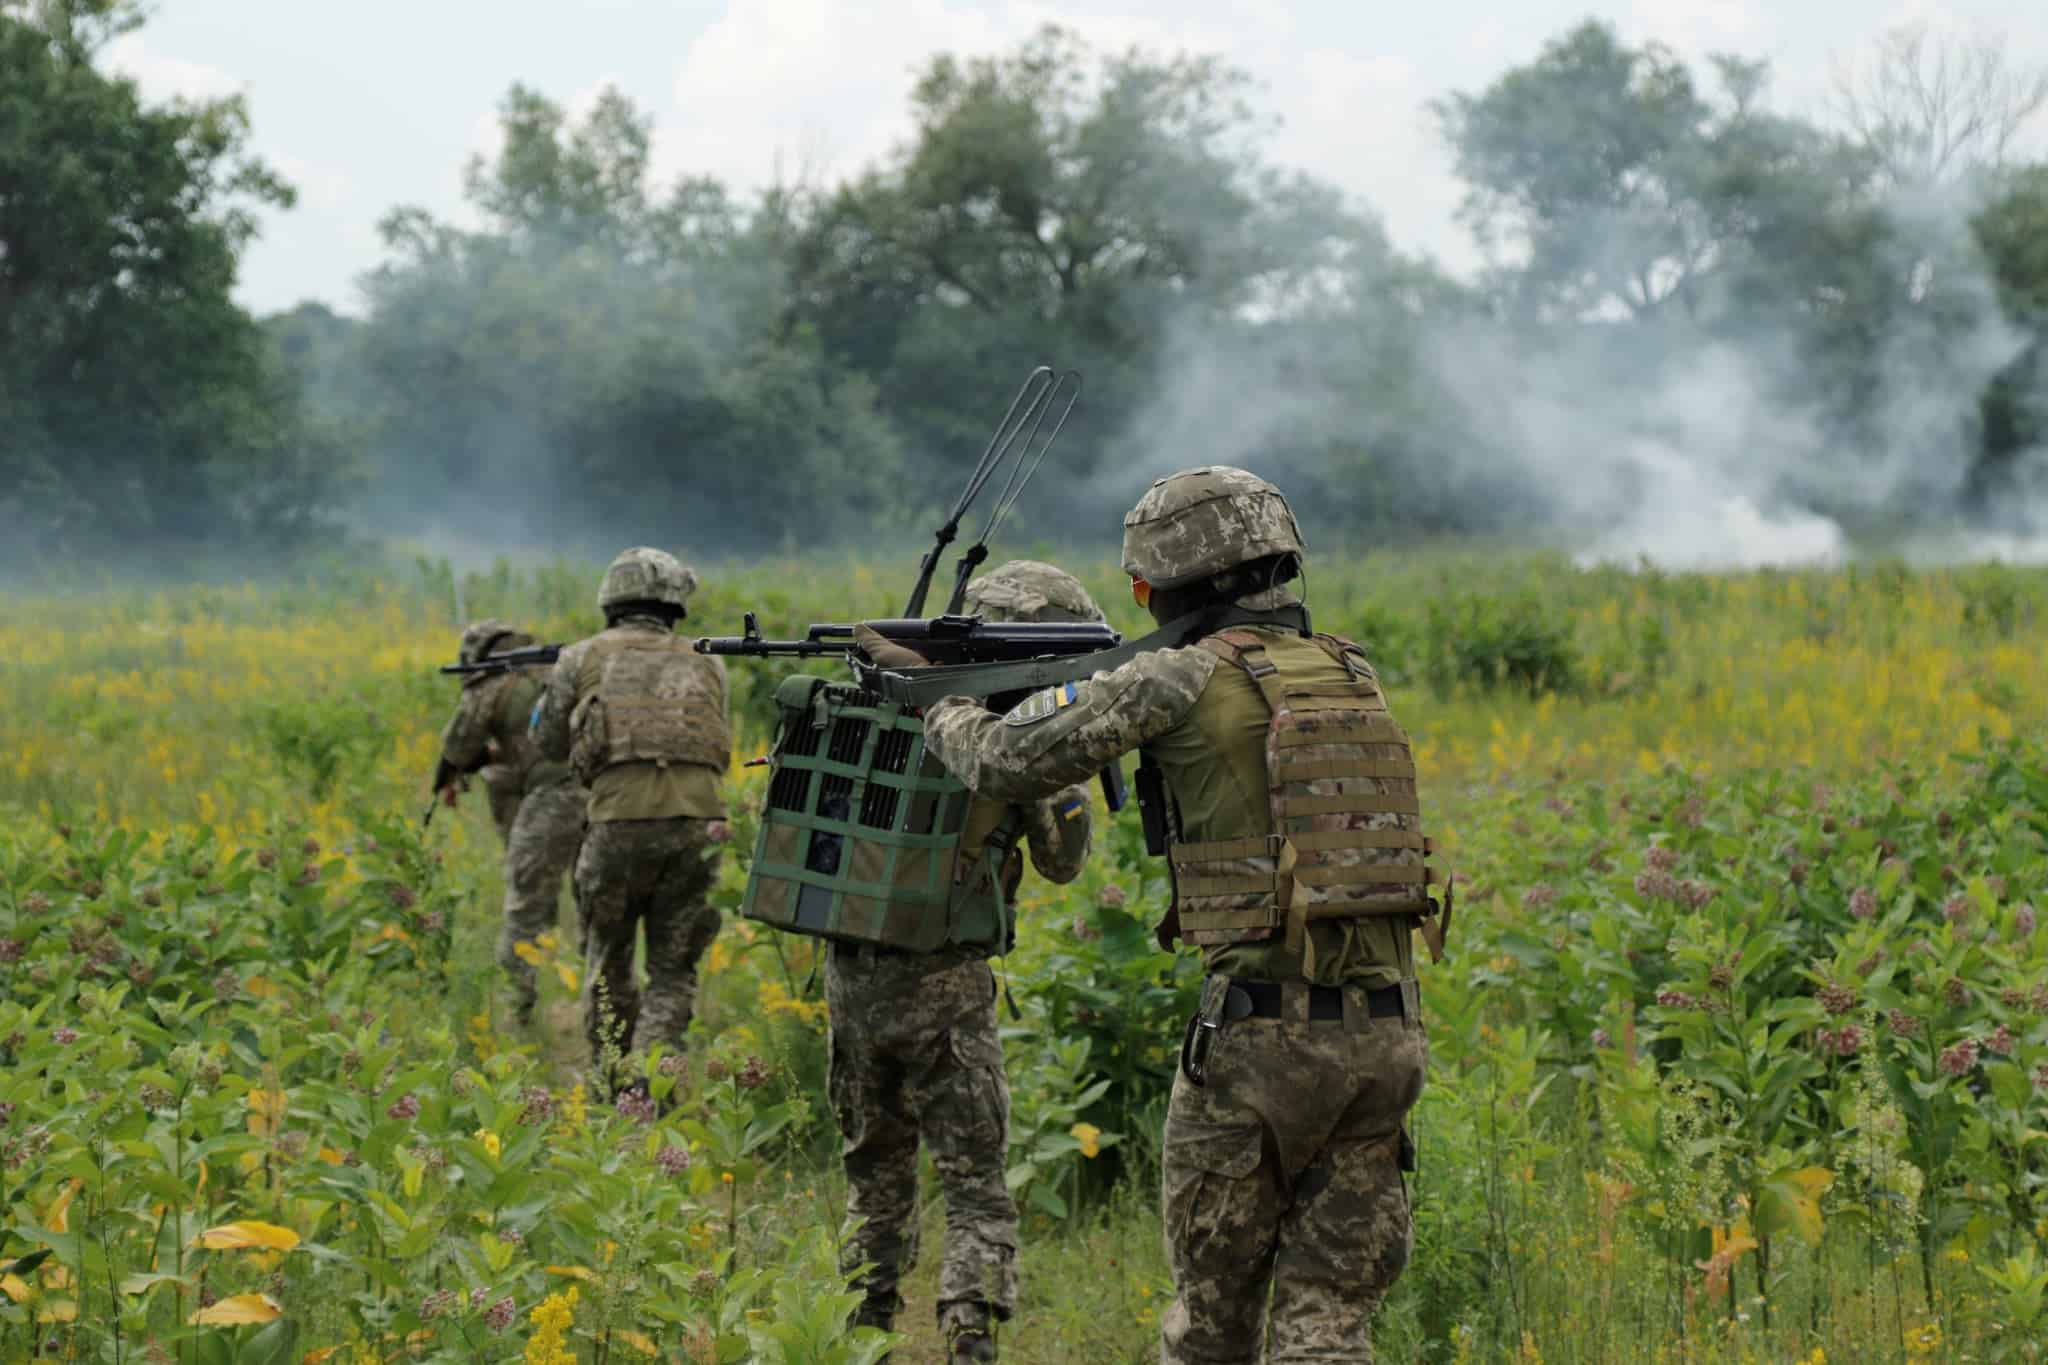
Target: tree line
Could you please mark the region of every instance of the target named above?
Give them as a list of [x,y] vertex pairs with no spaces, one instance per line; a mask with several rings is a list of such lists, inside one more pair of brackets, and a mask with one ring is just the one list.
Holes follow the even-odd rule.
[[579,117],[525,85],[504,98],[500,149],[466,169],[473,229],[403,206],[388,213],[360,319],[312,303],[257,322],[229,299],[258,208],[289,205],[290,188],[246,152],[247,114],[237,100],[153,106],[96,62],[106,40],[137,20],[121,0],[0,0],[0,512],[25,529],[15,554],[90,555],[144,542],[291,546],[348,524],[554,546],[637,535],[728,552],[888,534],[928,518],[979,451],[1018,377],[1041,360],[1084,371],[1088,395],[1029,500],[1037,528],[1094,527],[1157,472],[1210,458],[1250,464],[1286,480],[1323,530],[1362,541],[1567,525],[1639,498],[1667,449],[1759,502],[1783,501],[1873,532],[2022,508],[2048,422],[2048,167],[2019,156],[2048,87],[1986,46],[1893,32],[1823,121],[1773,111],[1765,63],[1722,55],[1698,68],[1589,20],[1484,87],[1431,107],[1466,192],[1460,215],[1491,264],[1469,280],[1393,247],[1371,209],[1264,155],[1255,89],[1216,57],[1099,52],[1056,28],[994,58],[931,57],[914,86],[909,142],[851,179],[743,194],[706,176],[657,181],[648,113],[611,91]]

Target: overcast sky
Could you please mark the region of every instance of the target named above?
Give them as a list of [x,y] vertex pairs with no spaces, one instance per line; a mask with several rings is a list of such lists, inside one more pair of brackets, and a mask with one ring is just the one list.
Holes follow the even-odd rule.
[[380,259],[375,223],[394,204],[418,204],[444,216],[459,213],[462,164],[492,143],[497,103],[515,80],[577,105],[612,83],[656,117],[655,157],[662,174],[711,173],[743,188],[798,175],[835,179],[883,156],[904,137],[911,72],[932,52],[996,52],[1055,20],[1099,45],[1222,53],[1255,75],[1265,107],[1281,120],[1270,154],[1333,182],[1380,213],[1397,244],[1466,269],[1477,258],[1452,216],[1459,192],[1425,104],[1450,90],[1476,90],[1589,13],[1614,21],[1629,40],[1659,39],[1689,58],[1723,50],[1771,59],[1775,105],[1824,116],[1835,72],[1889,26],[1910,21],[2002,37],[2016,62],[2048,63],[2048,8],[2039,0],[1299,0],[564,0],[357,0],[162,0],[148,27],[119,41],[110,60],[154,94],[247,94],[257,151],[298,186],[297,208],[269,216],[244,265],[240,297],[262,312],[314,298],[357,312],[356,278]]

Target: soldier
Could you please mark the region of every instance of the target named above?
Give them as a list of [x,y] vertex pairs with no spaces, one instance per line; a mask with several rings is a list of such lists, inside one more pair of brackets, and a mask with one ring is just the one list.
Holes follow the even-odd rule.
[[[574,874],[587,970],[582,1015],[599,1083],[617,1090],[645,1085],[614,1065],[658,1043],[679,1051],[693,1011],[698,961],[717,933],[721,917],[707,902],[727,832],[721,786],[730,759],[729,707],[724,666],[672,633],[697,582],[695,573],[661,549],[633,548],[620,553],[604,575],[597,599],[607,630],[563,649],[531,722],[541,752],[567,761],[588,790],[587,830]],[[643,996],[634,977],[634,949],[643,924],[648,982]]]
[[1434,950],[1441,942],[1418,820],[1412,756],[1358,647],[1310,632],[1306,612],[1286,584],[1298,576],[1305,547],[1289,505],[1274,486],[1240,469],[1206,466],[1157,481],[1125,520],[1123,568],[1168,639],[1117,668],[1032,696],[1001,718],[962,698],[948,698],[927,712],[927,740],[955,775],[982,796],[1026,802],[1081,779],[1132,748],[1141,750],[1141,798],[1163,803],[1175,899],[1159,931],[1201,947],[1209,974],[1185,1037],[1162,1144],[1164,1225],[1178,1296],[1161,1323],[1163,1362],[1257,1362],[1268,1338],[1272,1362],[1371,1360],[1370,1319],[1408,1259],[1412,1223],[1402,1172],[1411,1165],[1403,1121],[1423,1088],[1426,1058],[1410,931],[1422,924]]
[[[848,1229],[842,1246],[846,1270],[870,1263],[856,1322],[888,1330],[902,1304],[897,1287],[917,1255],[918,1142],[931,1149],[945,1195],[948,1220],[936,1311],[952,1365],[996,1360],[995,1323],[1008,1320],[1017,1302],[1017,1213],[1005,1181],[1009,1095],[997,1029],[995,980],[987,959],[1011,948],[1015,923],[1007,911],[1023,876],[1023,842],[1037,871],[1053,883],[1069,883],[1086,863],[1091,818],[1085,787],[1068,787],[1049,797],[1017,804],[977,799],[969,808],[960,850],[959,895],[994,902],[979,915],[957,898],[950,912],[957,936],[936,952],[922,954],[871,945],[834,944],[824,965],[831,1027],[830,1093],[842,1135],[848,1190]],[[965,606],[992,622],[1102,621],[1102,614],[1078,582],[1052,565],[1018,559],[969,584]],[[861,646],[876,663],[891,667],[923,664],[915,653],[863,630]]]
[[[555,926],[562,881],[574,864],[583,831],[583,798],[565,764],[542,757],[528,735],[529,717],[542,688],[540,669],[520,669],[465,676],[456,711],[444,731],[435,785],[441,800],[452,809],[472,772],[481,779],[505,849],[503,922],[495,957],[508,976],[505,1009],[521,1027],[529,1023],[537,1000],[536,969],[517,954],[517,944],[534,942]],[[478,663],[491,655],[533,644],[533,639],[501,620],[471,623],[463,632],[458,655],[463,663]]]

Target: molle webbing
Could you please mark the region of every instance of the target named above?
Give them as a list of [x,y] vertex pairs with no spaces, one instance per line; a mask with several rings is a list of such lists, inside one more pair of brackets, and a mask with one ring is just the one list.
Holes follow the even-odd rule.
[[724,689],[713,662],[695,653],[685,640],[664,636],[599,638],[592,648],[600,675],[595,693],[586,700],[579,734],[579,770],[586,778],[615,765],[632,762],[698,765],[724,771],[730,759],[730,737],[725,718]]
[[1284,929],[1290,949],[1303,949],[1308,921],[1384,915],[1428,916],[1437,909],[1429,894],[1431,842],[1420,831],[1415,767],[1407,737],[1390,715],[1373,673],[1355,646],[1325,635],[1313,641],[1346,671],[1343,680],[1291,680],[1274,662],[1261,636],[1234,629],[1201,641],[1200,646],[1245,673],[1259,690],[1270,716],[1265,753],[1270,809],[1269,833],[1261,836],[1178,844],[1172,849],[1180,933],[1194,944],[1263,940]]

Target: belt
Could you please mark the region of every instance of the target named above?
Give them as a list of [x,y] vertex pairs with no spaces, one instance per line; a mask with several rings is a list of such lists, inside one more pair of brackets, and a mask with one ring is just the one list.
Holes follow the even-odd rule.
[[840,961],[855,960],[871,961],[916,955],[909,950],[873,943],[861,943],[833,940],[830,945],[833,956]]
[[[1232,997],[1242,995],[1249,1004],[1248,1012],[1240,1017],[1237,1008],[1228,1009],[1228,1017],[1283,1018],[1283,983],[1232,977],[1230,984]],[[1335,1022],[1344,1019],[1344,989],[1339,987],[1309,986],[1308,1017],[1311,1021]],[[1369,1015],[1374,1018],[1400,1018],[1403,1014],[1402,989],[1397,985],[1369,989],[1364,993]]]

